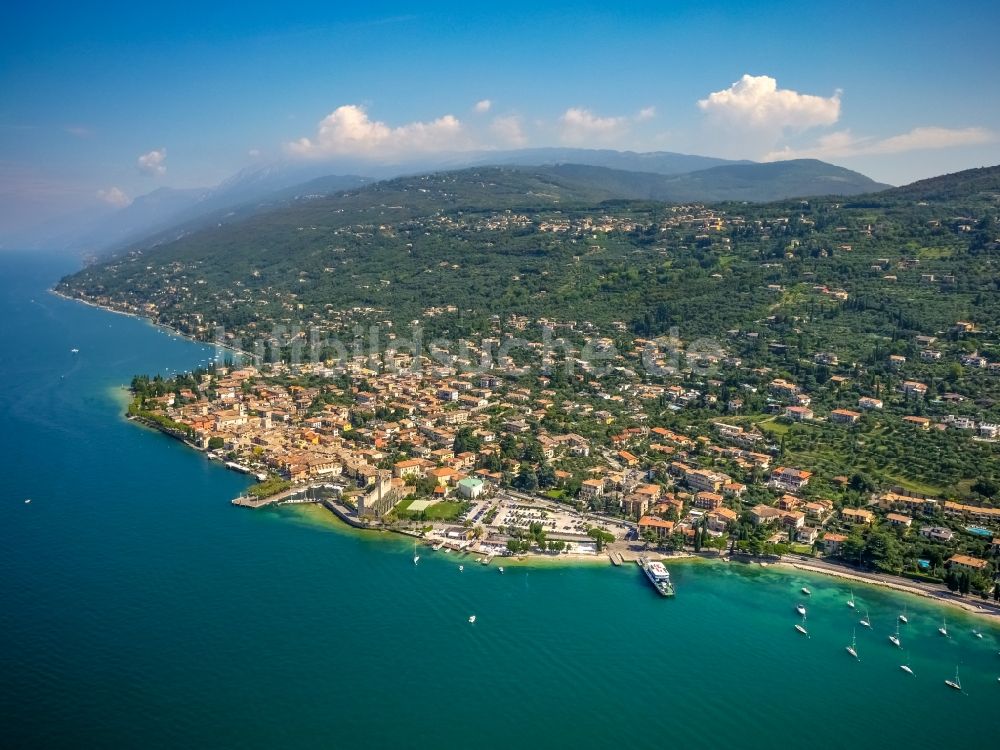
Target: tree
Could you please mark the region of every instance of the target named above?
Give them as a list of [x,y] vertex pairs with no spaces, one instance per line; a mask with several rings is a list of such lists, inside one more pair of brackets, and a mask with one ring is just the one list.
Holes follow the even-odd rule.
[[453,442],[453,451],[456,455],[465,452],[478,452],[482,444],[481,440],[473,434],[473,429],[469,427],[463,427],[458,432]]
[[995,497],[1000,491],[1000,485],[997,481],[990,478],[981,477],[970,487],[973,491],[990,498]]
[[969,593],[971,580],[969,573],[963,571],[958,577],[958,589],[961,594],[965,595]]
[[537,489],[539,485],[539,480],[535,471],[528,464],[523,464],[513,482],[513,485],[520,490],[527,492],[531,492]]
[[539,468],[537,474],[538,486],[544,488],[552,487],[557,484],[557,480],[554,468],[547,464],[542,464]]
[[211,450],[218,450],[223,448],[225,443],[224,439],[218,436],[214,436],[209,439],[208,444],[208,448]]
[[953,570],[949,569],[945,575],[944,582],[948,589],[952,592],[958,591],[959,585],[958,577]]
[[603,550],[604,544],[609,543],[614,541],[614,535],[596,527],[593,527],[588,530],[587,535],[595,539],[598,553]]

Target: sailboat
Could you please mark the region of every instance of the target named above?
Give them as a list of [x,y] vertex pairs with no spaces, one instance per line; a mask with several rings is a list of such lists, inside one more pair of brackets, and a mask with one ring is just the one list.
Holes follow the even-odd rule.
[[459,570],[460,572],[464,571],[464,565],[459,565]]
[[470,624],[474,624],[476,621],[476,617],[475,615],[471,615],[468,619],[468,621]]
[[[911,667],[907,664],[900,665],[900,669],[908,674],[913,675],[914,673]],[[907,662],[909,662],[909,654],[907,654]]]
[[419,561],[419,556],[416,552],[416,541],[414,541],[414,548],[413,565],[417,565]]
[[856,629],[852,635],[852,642],[850,646],[845,647],[845,649],[851,656],[860,661],[860,659],[856,650]]
[[896,633],[889,636],[889,640],[897,647],[901,647],[899,636],[899,622],[897,621]]
[[946,618],[944,618],[942,626],[937,631],[943,636],[948,637]]
[[805,623],[806,617],[804,611],[802,614],[802,622],[800,625],[799,623],[795,624],[795,629],[800,633],[804,635],[808,636],[808,632],[805,627]]
[[799,603],[796,607],[796,609],[797,613],[804,617],[805,617],[806,613],[806,609],[804,605]]
[[906,612],[907,612],[907,605],[904,604],[904,609],[903,613],[898,616],[898,620],[904,624],[908,624],[908,620]]
[[949,687],[956,690],[961,691],[962,687],[960,683],[958,665],[956,668],[954,680],[945,680],[945,684]]
[[802,587],[801,589],[801,593],[807,596],[811,595],[811,591],[806,587]]
[[846,601],[847,606],[853,609],[856,607],[853,591],[852,587],[850,598]]
[[868,610],[866,608],[864,617],[859,621],[862,626],[868,628],[872,627],[870,622]]

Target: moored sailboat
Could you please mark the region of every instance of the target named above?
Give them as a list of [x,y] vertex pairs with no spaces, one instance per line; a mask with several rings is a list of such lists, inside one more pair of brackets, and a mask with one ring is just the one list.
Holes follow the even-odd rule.
[[897,620],[896,634],[890,634],[889,638],[890,642],[897,647],[901,647],[901,643],[899,637],[899,623]]
[[958,665],[956,666],[955,675],[953,680],[945,680],[945,684],[949,687],[958,691],[962,691],[962,687],[960,682]]
[[808,636],[808,632],[805,627],[805,623],[806,617],[804,612],[802,615],[802,623],[795,623],[795,629],[800,633],[804,635]]
[[852,635],[852,640],[851,645],[844,648],[851,656],[860,661],[860,658],[857,652],[856,647],[856,629]]

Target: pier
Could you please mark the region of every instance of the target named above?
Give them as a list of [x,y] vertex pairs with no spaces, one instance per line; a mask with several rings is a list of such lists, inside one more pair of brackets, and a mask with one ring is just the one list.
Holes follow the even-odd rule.
[[242,495],[232,499],[231,503],[236,506],[257,509],[276,504],[290,504],[321,503],[325,497],[333,494],[339,497],[342,490],[338,485],[334,485],[327,482],[323,482],[294,487],[266,497],[255,497],[251,495]]

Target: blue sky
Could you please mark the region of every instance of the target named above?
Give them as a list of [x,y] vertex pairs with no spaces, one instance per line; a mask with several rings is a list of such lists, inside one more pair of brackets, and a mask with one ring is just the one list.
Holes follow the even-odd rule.
[[249,1],[225,5],[62,4],[26,3],[5,10],[0,46],[0,233],[73,211],[105,209],[162,186],[185,187],[213,185],[241,168],[278,159],[335,159],[349,154],[383,162],[466,149],[561,145],[673,151],[759,160],[808,156],[838,163],[894,184],[967,167],[1000,163],[998,4],[989,2],[813,4],[798,2],[635,3],[622,10],[603,3],[534,4],[513,2],[482,9],[467,4],[327,3],[266,4]]

